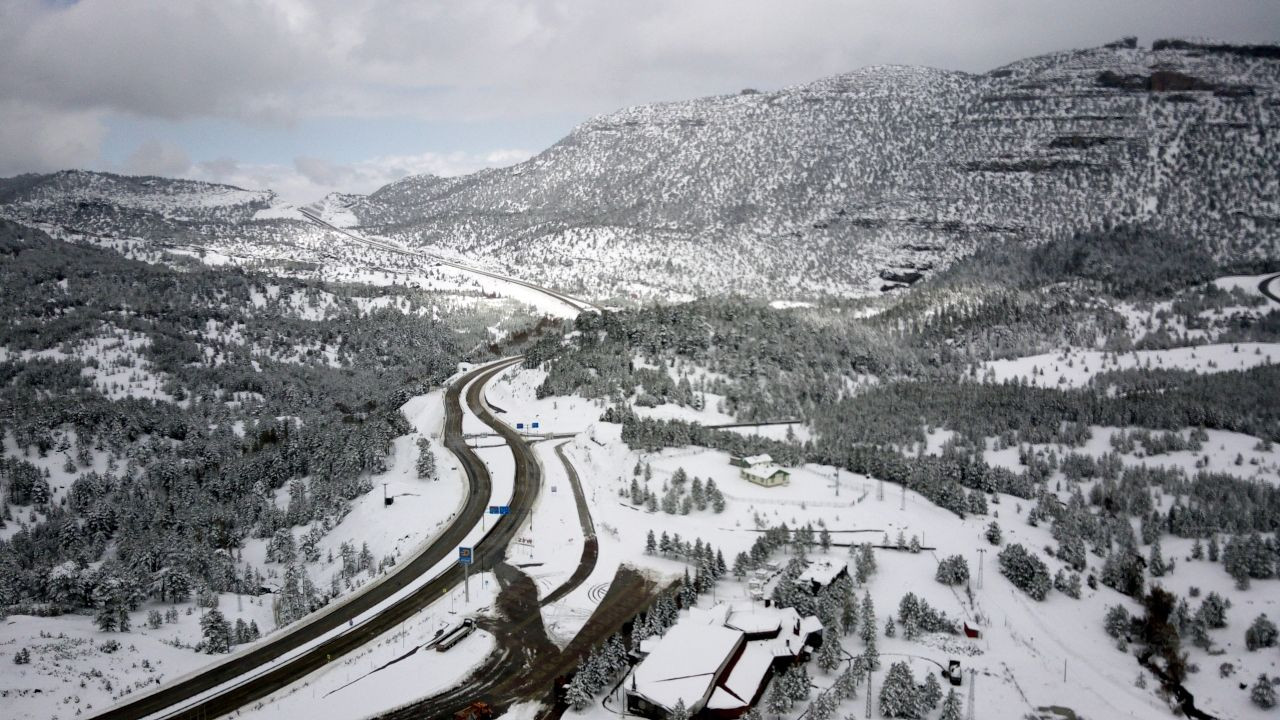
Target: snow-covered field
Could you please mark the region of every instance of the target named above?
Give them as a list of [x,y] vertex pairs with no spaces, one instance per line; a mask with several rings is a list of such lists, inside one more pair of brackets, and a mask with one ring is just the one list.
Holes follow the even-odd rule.
[[1098,373],[1134,369],[1179,369],[1202,373],[1212,373],[1246,369],[1280,362],[1280,343],[1236,343],[1232,344],[1214,344],[1178,348],[1111,353],[1100,351],[1073,349],[1006,360],[987,361],[977,370],[980,378],[998,382],[1021,379],[1034,386],[1064,389],[1086,386]]
[[[954,658],[977,670],[978,717],[1018,719],[1062,707],[1084,718],[1162,718],[1171,713],[1149,673],[1139,688],[1140,667],[1130,654],[1116,650],[1101,626],[1106,608],[1117,603],[1139,614],[1137,603],[1102,585],[1074,600],[1055,590],[1042,602],[1033,601],[998,572],[994,549],[982,535],[994,516],[1005,530],[1005,543],[1018,542],[1032,549],[1055,545],[1046,523],[1034,528],[1025,522],[1026,502],[1003,495],[990,516],[960,518],[895,485],[886,485],[881,500],[876,479],[840,472],[840,496],[835,496],[834,467],[791,468],[791,485],[766,489],[741,480],[723,452],[696,448],[673,449],[651,454],[633,452],[620,442],[619,426],[596,422],[564,447],[583,480],[600,539],[600,557],[596,570],[578,591],[544,611],[544,619],[558,642],[566,642],[593,607],[591,588],[605,584],[623,561],[674,579],[684,570],[684,563],[642,553],[649,529],[709,541],[730,558],[750,546],[757,523],[827,526],[836,544],[918,535],[927,549],[919,553],[876,549],[879,570],[867,585],[882,625],[908,589],[951,616],[983,628],[978,641],[932,634],[915,641],[881,636],[877,642],[885,665],[875,678],[877,688],[890,662],[907,658],[918,679]],[[1185,596],[1194,585],[1202,596],[1215,590],[1234,599],[1226,629],[1212,632],[1224,655],[1212,657],[1193,647],[1190,660],[1200,668],[1187,682],[1201,707],[1224,718],[1265,718],[1237,685],[1250,684],[1259,672],[1276,672],[1274,652],[1244,652],[1243,630],[1257,613],[1280,614],[1277,581],[1256,581],[1249,591],[1236,591],[1221,565],[1189,560],[1190,541],[1164,537],[1165,554],[1178,558],[1177,570],[1159,582]],[[696,510],[689,515],[649,514],[623,497],[637,461],[651,465],[653,489],[661,494],[662,484],[678,467],[704,479],[713,477],[728,500],[724,514]],[[547,430],[578,430],[599,412],[587,401],[569,398],[532,399],[540,373],[520,370],[494,387],[489,398],[516,417],[539,417]],[[544,589],[559,583],[572,569],[578,531],[570,502],[544,500],[534,518],[534,548],[527,557],[547,564],[529,571]],[[1125,462],[1187,464],[1208,453],[1212,469],[1248,474],[1275,474],[1277,452],[1245,452],[1257,439],[1211,430],[1202,451],[1143,457],[1126,455]],[[939,559],[952,554],[965,556],[974,577],[973,597],[933,580]],[[700,603],[751,603],[745,585],[728,580]],[[549,485],[562,482],[557,460],[548,446],[539,452]],[[1095,428],[1094,438],[1077,452],[1107,452],[1111,429]],[[567,717],[606,718],[616,716],[616,702],[605,708],[598,701],[582,713],[568,712]],[[863,717],[863,696],[842,705],[836,716]],[[538,548],[543,542],[573,549],[557,562]],[[810,667],[818,687],[828,686],[835,678]],[[862,643],[853,635],[842,640],[846,650],[857,653]],[[1218,666],[1227,661],[1235,667],[1230,677],[1219,677]],[[1244,452],[1244,465],[1234,465],[1235,452]],[[1062,563],[1046,557],[1052,574]]]

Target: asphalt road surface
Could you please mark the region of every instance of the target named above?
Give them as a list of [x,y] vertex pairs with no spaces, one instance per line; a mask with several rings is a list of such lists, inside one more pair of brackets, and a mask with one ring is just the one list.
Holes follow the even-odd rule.
[[[516,358],[480,367],[467,373],[446,390],[445,446],[457,455],[468,478],[468,497],[460,513],[430,547],[400,566],[395,573],[314,617],[286,630],[283,634],[242,656],[231,658],[202,672],[131,700],[127,699],[96,716],[104,720],[130,720],[156,714],[166,717],[200,720],[228,713],[286,686],[390,630],[463,581],[462,569],[456,565],[363,623],[346,632],[323,641],[295,657],[275,663],[283,655],[317,639],[388,599],[453,554],[487,509],[492,484],[486,467],[462,438],[461,390],[470,383],[466,395],[467,404],[478,416],[514,445],[524,446],[515,431],[497,422],[483,405],[481,395],[486,382],[520,360]],[[511,518],[502,517],[475,549],[477,569],[491,568],[501,558],[520,521],[532,505],[539,476],[536,466],[523,470],[535,485],[531,493],[517,483]],[[248,678],[208,697],[197,697],[244,676]],[[521,468],[521,455],[516,453],[518,472]]]
[[542,599],[540,605],[545,606],[560,600],[581,585],[594,570],[598,559],[598,542],[590,512],[577,472],[562,450],[567,441],[555,446],[554,450],[564,467],[572,488],[584,542],[583,550],[578,566],[569,579]]
[[1272,286],[1277,284],[1276,281],[1280,279],[1280,274],[1276,274],[1264,279],[1259,285],[1259,291],[1265,296],[1274,302],[1280,303],[1280,295],[1277,294],[1277,291],[1272,289]]

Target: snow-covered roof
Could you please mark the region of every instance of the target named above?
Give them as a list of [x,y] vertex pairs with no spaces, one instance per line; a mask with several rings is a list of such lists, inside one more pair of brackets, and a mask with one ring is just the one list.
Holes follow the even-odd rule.
[[764,479],[768,479],[778,472],[787,472],[776,465],[769,465],[755,465],[743,468],[742,472],[749,475]]
[[767,645],[762,643],[749,643],[708,703],[708,707],[715,709],[726,709],[743,707],[749,704],[763,681],[773,662],[774,655]]
[[743,458],[743,462],[750,467],[761,465],[773,464],[773,460],[770,455],[766,453],[757,455],[747,456]]
[[685,707],[692,709],[706,696],[720,669],[744,637],[740,631],[707,622],[708,617],[689,616],[683,619],[670,628],[652,648],[647,656],[634,670],[634,690],[654,703],[673,709],[678,701],[683,700]]
[[829,585],[843,571],[847,570],[847,560],[828,558],[813,560],[802,574],[797,578],[797,582],[815,582],[822,586]]
[[766,609],[761,608],[757,611],[735,611],[730,614],[726,622],[727,627],[739,630],[750,635],[778,631],[782,622],[780,614],[772,608]]

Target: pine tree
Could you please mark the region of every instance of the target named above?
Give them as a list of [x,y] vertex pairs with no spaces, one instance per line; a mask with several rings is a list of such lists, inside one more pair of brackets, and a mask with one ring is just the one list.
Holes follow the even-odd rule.
[[785,675],[780,675],[775,677],[770,684],[764,699],[763,703],[769,713],[777,717],[779,717],[788,711],[792,706],[792,702],[788,695],[783,689]]
[[684,703],[683,698],[677,699],[677,703],[669,716],[670,720],[689,720],[690,714]]
[[932,672],[928,672],[920,695],[921,701],[926,711],[931,711],[936,708],[942,697],[941,687],[936,675]]
[[99,606],[95,614],[95,624],[100,631],[107,632],[116,631],[118,617],[114,605],[103,601]]
[[831,547],[831,534],[827,527],[823,526],[819,533],[819,543],[823,552],[829,552]]
[[824,693],[816,698],[809,706],[807,717],[813,720],[830,720],[834,714],[836,707],[836,702],[831,693]]
[[875,613],[873,602],[868,592],[864,592],[862,603],[861,619],[862,623],[860,636],[863,642],[867,644],[873,644],[877,633]]
[[229,653],[231,645],[231,626],[219,610],[211,608],[200,621],[204,645],[204,651],[209,654]]
[[1162,577],[1166,571],[1166,564],[1163,555],[1159,536],[1157,535],[1154,539],[1151,545],[1148,564],[1148,569],[1153,577]]
[[817,663],[820,669],[829,674],[840,667],[843,657],[843,651],[840,644],[838,632],[824,632],[823,641],[818,651]]
[[647,535],[645,550],[645,554],[654,555],[657,551],[657,544],[654,531],[650,529]]
[[420,437],[417,442],[419,453],[416,466],[418,477],[423,480],[437,480],[437,474],[436,462],[429,438],[425,437]]
[[960,698],[957,694],[954,689],[950,689],[942,705],[942,709],[939,720],[962,720],[962,711]]
[[569,682],[565,689],[565,699],[575,711],[583,711],[592,701],[592,695],[587,691],[585,681],[582,670],[579,670]]
[[1250,698],[1253,703],[1259,707],[1265,709],[1270,709],[1276,707],[1276,692],[1270,680],[1266,674],[1260,674],[1255,685],[1251,688]]
[[917,718],[921,716],[921,705],[919,691],[910,668],[906,662],[899,661],[891,665],[882,684],[878,698],[880,712],[883,716],[891,718]]
[[989,543],[993,545],[997,545],[1001,544],[1002,538],[1002,533],[998,522],[993,520],[988,526],[986,530],[985,536]]
[[896,636],[896,628],[893,617],[891,616],[886,619],[884,631],[885,637],[892,638]]

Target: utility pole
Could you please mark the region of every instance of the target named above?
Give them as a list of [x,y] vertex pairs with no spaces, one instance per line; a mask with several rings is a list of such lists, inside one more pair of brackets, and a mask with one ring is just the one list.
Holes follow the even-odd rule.
[[877,481],[877,501],[884,501],[884,483],[882,479]]
[[976,677],[976,669],[970,667],[969,671],[970,677],[970,686],[968,695],[967,720],[975,720]]
[[906,500],[906,492],[907,490],[904,482],[901,487],[902,488],[900,510],[905,510]]
[[983,571],[986,548],[978,548],[977,551],[980,555],[978,576],[977,588],[982,590],[983,586]]
[[873,677],[873,670],[869,664],[867,667],[867,677],[868,685],[866,695],[866,717],[868,720],[872,717]]

